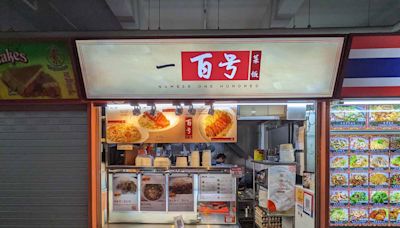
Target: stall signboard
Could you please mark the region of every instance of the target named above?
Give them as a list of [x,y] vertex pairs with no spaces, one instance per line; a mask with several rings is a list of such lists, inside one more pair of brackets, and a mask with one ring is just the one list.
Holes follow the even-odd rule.
[[228,174],[202,174],[199,178],[200,191],[199,194],[199,201],[225,202],[231,202],[236,200],[235,184],[235,179],[232,175]]
[[237,142],[237,121],[235,108],[215,108],[212,115],[209,114],[209,109],[197,109],[194,115],[189,113],[188,109],[184,108],[181,115],[177,115],[175,108],[171,109],[161,109],[152,113],[150,109],[145,109],[138,115],[133,115],[133,107],[129,106],[110,106],[106,108],[106,137],[108,143],[188,143],[213,142]]
[[169,177],[169,196],[168,211],[194,211],[194,206],[193,183],[193,177],[186,174],[174,174]]
[[140,203],[141,207],[141,211],[166,211],[166,177],[161,174],[149,174],[142,176],[141,189],[141,201]]
[[113,174],[113,178],[112,180],[113,186],[112,190],[113,194],[113,211],[138,211],[138,180],[136,174],[124,173]]
[[64,41],[0,41],[0,100],[23,100],[78,99],[79,97],[77,89],[76,78],[74,73],[68,44]]
[[305,37],[301,38],[224,38],[202,39],[134,39],[112,40],[80,40],[76,41],[87,97],[91,99],[156,99],[161,97],[166,99],[249,98],[303,98],[332,97],[334,89],[344,38],[340,37]]

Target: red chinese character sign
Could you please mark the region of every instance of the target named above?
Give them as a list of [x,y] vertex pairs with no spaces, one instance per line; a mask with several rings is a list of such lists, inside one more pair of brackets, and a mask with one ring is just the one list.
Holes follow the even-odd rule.
[[211,51],[209,52],[182,52],[182,80],[185,81],[210,80],[248,80],[249,76],[249,61],[250,51]]
[[200,98],[204,99],[288,98],[303,98],[332,97],[344,39],[344,37],[297,37],[295,38],[234,38],[192,39],[154,39],[98,40],[77,40],[77,48],[87,97],[91,99],[193,99]]

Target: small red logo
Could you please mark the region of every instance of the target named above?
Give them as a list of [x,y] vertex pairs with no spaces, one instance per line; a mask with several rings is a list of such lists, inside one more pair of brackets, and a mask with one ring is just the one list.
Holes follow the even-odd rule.
[[[250,80],[258,80],[260,76],[259,74],[261,61],[261,51],[203,51],[199,52],[181,52],[182,66],[182,81],[217,80]],[[253,75],[252,77],[250,69],[254,71]]]
[[185,117],[185,138],[188,139],[192,139],[193,135],[192,129],[193,131],[192,121],[192,117]]

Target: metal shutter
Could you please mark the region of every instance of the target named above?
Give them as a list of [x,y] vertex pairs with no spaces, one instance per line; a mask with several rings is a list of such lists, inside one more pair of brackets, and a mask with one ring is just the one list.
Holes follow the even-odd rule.
[[38,227],[42,228],[49,227],[54,228],[60,227],[77,228],[88,228],[88,138],[87,115],[85,111],[0,111],[0,227],[22,227],[27,228]]

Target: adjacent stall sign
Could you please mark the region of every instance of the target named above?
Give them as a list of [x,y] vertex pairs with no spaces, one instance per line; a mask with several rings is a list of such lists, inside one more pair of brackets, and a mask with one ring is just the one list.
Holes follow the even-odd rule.
[[183,174],[175,174],[169,177],[169,198],[168,211],[193,211],[194,209],[193,183],[193,177]]
[[12,100],[23,99],[78,99],[78,94],[76,84],[76,78],[73,69],[69,49],[67,43],[63,41],[5,41],[0,43],[0,99]]
[[113,211],[134,211],[138,210],[138,187],[137,174],[121,173],[119,174],[114,174],[112,179],[113,183]]
[[343,37],[304,37],[302,38],[223,38],[201,39],[135,39],[113,40],[80,40],[76,41],[87,97],[91,99],[151,99],[155,98],[180,99],[210,98],[214,99],[229,98],[283,98],[332,97],[344,39]]
[[148,109],[143,109],[140,115],[133,115],[133,107],[125,106],[114,106],[106,108],[106,118],[107,124],[106,137],[108,143],[179,143],[222,142],[237,142],[237,129],[236,108],[215,108],[213,114],[209,114],[207,109],[198,109],[194,115],[190,114],[187,108],[183,109],[182,115],[177,115],[174,109],[169,109],[159,110],[153,113]]
[[232,175],[228,174],[202,174],[199,181],[200,185],[199,201],[212,201],[217,202],[232,201],[236,201],[236,194],[234,191],[236,187],[235,184],[235,179]]
[[141,185],[141,211],[166,211],[166,179],[164,175],[154,174],[150,174],[148,175],[143,175]]

